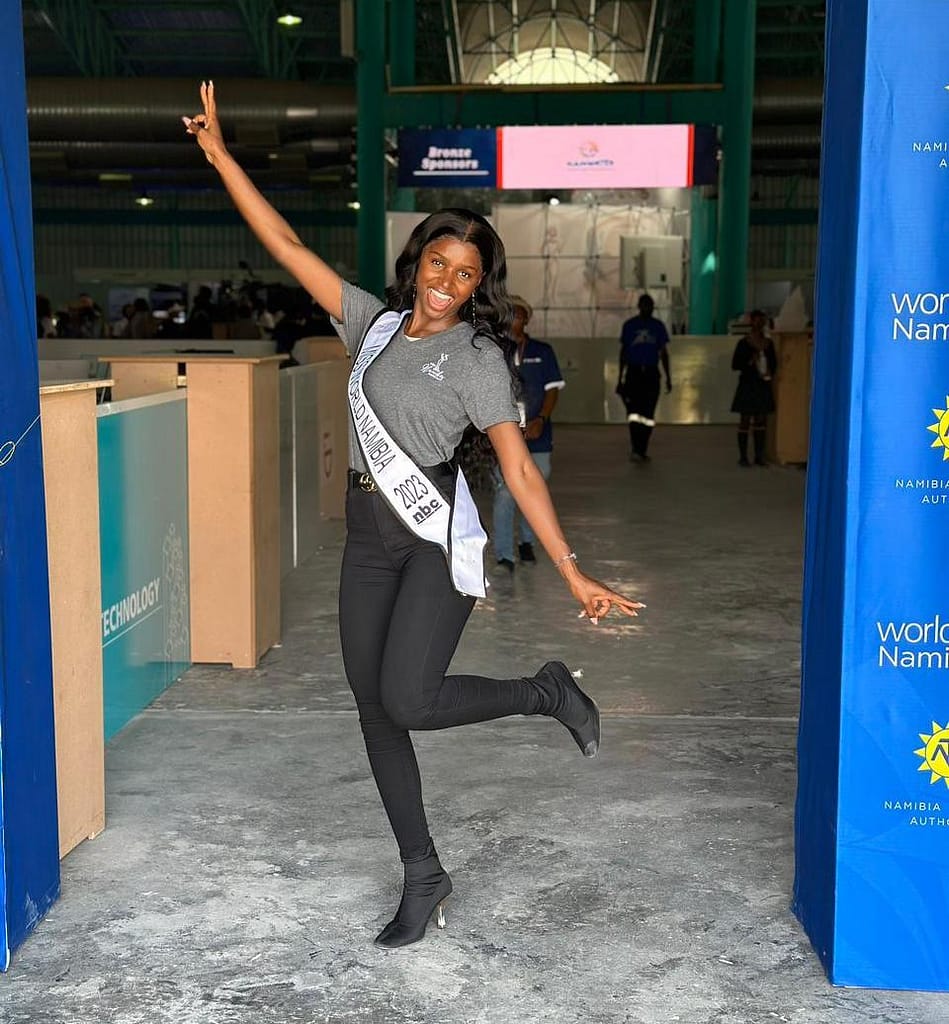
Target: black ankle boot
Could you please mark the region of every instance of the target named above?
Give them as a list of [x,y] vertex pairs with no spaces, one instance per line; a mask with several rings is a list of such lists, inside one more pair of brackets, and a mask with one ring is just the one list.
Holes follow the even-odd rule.
[[388,948],[398,948],[418,941],[424,936],[427,925],[433,913],[438,910],[437,926],[443,929],[445,925],[443,904],[452,891],[451,879],[441,866],[435,849],[431,844],[428,852],[424,857],[404,862],[404,882],[402,899],[395,916],[375,938],[375,944]]
[[598,750],[600,739],[600,715],[596,704],[577,684],[567,666],[560,662],[547,662],[532,680],[542,695],[543,703],[539,713],[554,717],[567,728],[585,757],[594,757]]
[[739,455],[739,465],[743,467],[747,467],[751,465],[748,458],[748,431],[739,429],[737,435]]
[[754,432],[754,443],[755,465],[760,466],[766,466],[767,464],[765,453],[766,445],[766,430],[757,428]]

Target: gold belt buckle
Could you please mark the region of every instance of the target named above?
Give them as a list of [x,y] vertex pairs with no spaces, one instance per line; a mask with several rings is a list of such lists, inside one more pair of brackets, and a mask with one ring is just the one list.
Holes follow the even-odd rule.
[[367,472],[363,472],[358,475],[356,481],[358,488],[365,492],[375,492],[377,487],[371,475]]

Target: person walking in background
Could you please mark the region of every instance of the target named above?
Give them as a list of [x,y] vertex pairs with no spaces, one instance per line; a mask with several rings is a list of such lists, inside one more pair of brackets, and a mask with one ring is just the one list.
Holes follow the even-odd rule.
[[[532,307],[521,296],[511,296],[514,313],[510,337],[515,341],[514,364],[519,373],[521,388],[518,405],[522,412],[522,425],[529,452],[545,481],[549,479],[553,444],[551,417],[561,389],[565,386],[553,348],[548,344],[530,337],[525,330],[532,316]],[[516,503],[501,474],[496,471],[493,510],[493,542],[497,563],[509,571],[514,571],[515,518],[518,523],[520,539],[518,552],[521,562],[536,562],[533,544],[536,537],[522,513],[518,513]]]
[[586,757],[595,755],[600,739],[599,711],[562,662],[548,662],[535,673],[502,679],[445,674],[477,597],[485,595],[483,550],[486,538],[464,478],[450,461],[469,422],[485,432],[497,453],[505,481],[585,617],[594,624],[613,608],[632,616],[642,606],[583,573],[564,535],[543,478],[528,451],[518,423],[511,368],[505,354],[512,313],[506,286],[506,260],[502,242],[485,218],[460,208],[438,211],[416,226],[398,259],[385,301],[345,281],[309,248],[259,192],[228,151],[217,119],[213,85],[202,85],[203,113],[182,120],[219,174],[237,208],[268,252],[294,276],[331,316],[354,361],[346,393],[350,411],[350,468],[346,507],[347,532],[340,577],[339,622],[344,666],[355,700],[372,773],[398,845],[404,876],[402,899],[395,915],[376,937],[376,944],[393,949],[419,940],[453,888],[435,850],[422,801],[421,781],[410,731],[443,729],[515,715],[546,715],[562,723]]
[[732,360],[732,369],[740,374],[730,411],[740,414],[738,433],[739,466],[749,467],[748,448],[749,432],[753,430],[754,456],[755,465],[765,466],[766,426],[767,416],[775,410],[772,381],[777,365],[776,352],[772,341],[764,332],[768,316],[757,308],[749,314],[750,333],[737,341]]
[[188,339],[201,340],[209,340],[213,338],[213,316],[212,289],[206,285],[201,285],[193,301],[191,311],[185,323],[185,335]]
[[639,315],[629,319],[623,324],[620,343],[619,378],[615,392],[622,398],[626,409],[631,445],[631,460],[644,462],[649,460],[648,449],[655,422],[655,411],[660,391],[660,362],[664,371],[667,393],[671,391],[672,385],[668,352],[669,337],[664,323],[653,316],[655,305],[651,296],[644,294],[638,300]]
[[36,303],[37,339],[57,338],[57,331],[50,299],[47,296],[36,294]]
[[137,340],[154,338],[156,333],[156,322],[147,299],[139,297],[134,300],[132,313],[127,330],[129,338]]

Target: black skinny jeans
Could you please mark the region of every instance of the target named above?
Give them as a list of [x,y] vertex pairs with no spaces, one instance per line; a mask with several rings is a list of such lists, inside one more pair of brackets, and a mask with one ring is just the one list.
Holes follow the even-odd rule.
[[541,713],[542,697],[526,678],[499,680],[476,676],[444,675],[476,600],[461,595],[453,588],[444,554],[436,545],[416,538],[396,517],[380,494],[350,488],[347,494],[347,536],[341,571],[339,620],[345,671],[356,702],[371,768],[403,860],[424,856],[431,841],[422,800],[420,776],[409,730],[443,729],[512,715]]

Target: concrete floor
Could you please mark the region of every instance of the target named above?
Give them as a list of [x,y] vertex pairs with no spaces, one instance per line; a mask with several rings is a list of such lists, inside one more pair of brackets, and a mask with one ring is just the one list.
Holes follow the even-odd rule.
[[833,989],[788,908],[793,868],[792,830],[799,646],[802,474],[798,469],[738,470],[732,431],[720,428],[659,428],[650,466],[628,464],[623,430],[559,427],[553,489],[569,537],[587,570],[641,598],[650,606],[639,620],[583,624],[549,564],[520,567],[513,578],[501,577],[474,614],[454,664],[460,669],[525,674],[556,656],[579,668],[605,711],[601,756],[585,762],[564,730],[551,720],[515,719],[417,737],[433,833],[455,883],[446,929],[403,951],[378,951],[370,940],[397,904],[401,869],[366,764],[334,630],[338,540],[287,581],[284,641],[252,672],[198,666],[111,742],[107,752],[108,826],[104,835],[79,847],[63,863],[63,896],[0,981],[0,1021],[10,1024],[108,1021],[112,1024],[267,1024],[279,1022],[501,1024],[519,1021],[598,1024],[856,1024],[949,1022],[949,995]]

